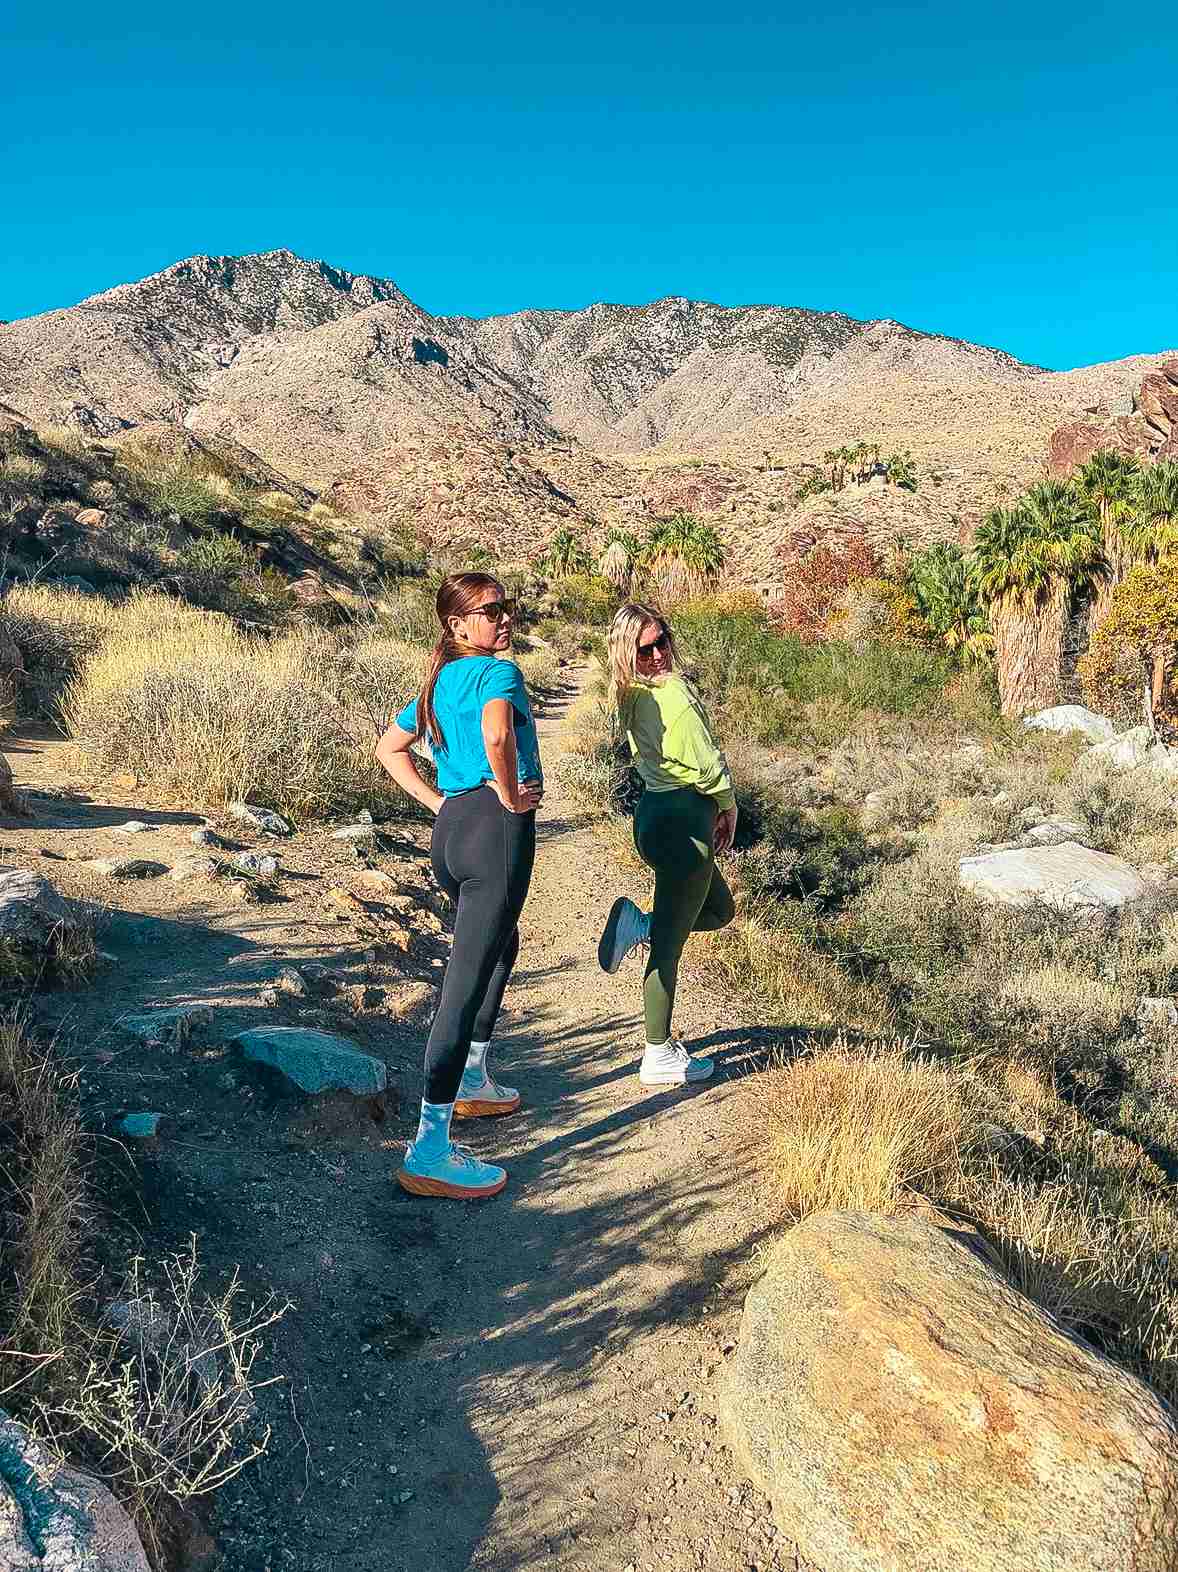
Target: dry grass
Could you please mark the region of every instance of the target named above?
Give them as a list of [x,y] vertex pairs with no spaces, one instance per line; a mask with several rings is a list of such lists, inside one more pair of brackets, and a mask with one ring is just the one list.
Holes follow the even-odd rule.
[[933,1197],[952,1187],[968,1125],[961,1078],[913,1054],[909,1045],[855,1049],[840,1039],[831,1048],[767,1074],[761,1095],[769,1147],[768,1163],[782,1207],[794,1222],[821,1210],[856,1210],[892,1214],[910,1205],[918,1192]]
[[421,652],[388,640],[370,640],[352,649],[329,634],[303,630],[273,639],[248,638],[225,621],[185,622],[168,630],[133,627],[92,655],[66,693],[62,707],[70,730],[93,766],[101,772],[131,771],[159,790],[193,804],[216,806],[244,798],[304,818],[387,800],[390,807],[405,804],[371,758],[377,734],[419,680]]
[[84,1172],[83,1135],[77,1110],[76,1074],[65,1067],[51,1046],[38,1043],[19,1014],[0,1018],[0,1129],[5,1157],[0,1167],[0,1365],[0,1396],[10,1408],[54,1389],[77,1337],[80,1243],[89,1220]]

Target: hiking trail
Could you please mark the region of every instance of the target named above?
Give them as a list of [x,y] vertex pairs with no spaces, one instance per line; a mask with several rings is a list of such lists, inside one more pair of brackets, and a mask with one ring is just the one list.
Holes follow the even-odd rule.
[[[109,1126],[127,1107],[161,1109],[170,1121],[159,1141],[120,1159],[138,1167],[138,1247],[152,1259],[195,1234],[214,1283],[237,1265],[253,1298],[272,1290],[296,1305],[269,1335],[263,1373],[284,1376],[260,1398],[274,1432],[269,1456],[224,1488],[208,1513],[220,1555],[200,1564],[230,1572],[509,1572],[540,1566],[576,1572],[781,1572],[802,1566],[717,1437],[714,1379],[735,1344],[741,1305],[773,1213],[749,1138],[758,1118],[756,1077],[782,1036],[744,1023],[734,1002],[711,995],[694,979],[691,946],[684,957],[676,1033],[718,1061],[714,1079],[691,1088],[650,1092],[636,1078],[642,1040],[638,960],[608,978],[596,965],[597,936],[615,895],[650,896],[642,870],[619,868],[589,820],[562,794],[556,764],[570,689],[537,717],[549,782],[519,960],[491,1057],[496,1075],[523,1091],[519,1114],[457,1125],[457,1139],[509,1171],[507,1191],[489,1202],[428,1201],[404,1194],[393,1180],[402,1144],[415,1127],[426,1019],[383,1017],[362,941],[321,908],[325,882],[346,883],[350,848],[314,830],[279,845],[282,899],[242,906],[217,888],[160,880],[88,882],[81,859],[118,853],[177,861],[201,815],[153,808],[133,786],[80,781],[63,744],[30,731],[7,742],[17,782],[40,790],[34,819],[0,832],[4,861],[42,871],[65,893],[107,903],[99,943],[113,958],[94,986],[39,995],[37,1011],[81,1062],[88,1117]],[[339,967],[339,997],[362,1000],[352,1015],[305,1011],[387,1061],[398,1106],[383,1125],[290,1128],[244,1085],[220,1044],[244,1026],[276,1022],[257,996],[277,963]],[[127,1043],[115,1019],[150,1003],[208,1003],[215,1022],[202,1041],[167,1051]],[[429,826],[390,827],[400,854],[423,861]],[[154,829],[131,838],[112,828],[133,817]]]

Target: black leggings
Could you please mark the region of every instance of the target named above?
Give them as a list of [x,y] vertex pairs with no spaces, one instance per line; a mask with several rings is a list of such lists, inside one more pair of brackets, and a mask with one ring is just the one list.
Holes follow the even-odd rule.
[[435,878],[457,906],[452,951],[442,982],[441,995],[427,1043],[425,1066],[425,1101],[451,1104],[456,1098],[472,1040],[489,1042],[519,948],[518,920],[529,889],[535,854],[535,813],[515,814],[504,808],[491,787],[482,787],[445,800],[436,818],[432,840],[432,864]]

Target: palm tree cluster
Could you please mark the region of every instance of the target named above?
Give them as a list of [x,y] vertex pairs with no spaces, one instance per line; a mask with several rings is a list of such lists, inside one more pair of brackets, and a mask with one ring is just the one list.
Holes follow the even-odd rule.
[[1058,703],[1064,636],[1071,608],[1090,595],[1089,636],[1094,635],[1108,615],[1114,593],[1133,566],[1155,562],[1178,546],[1178,461],[1143,466],[1132,456],[1100,450],[1069,480],[1050,479],[1033,486],[1011,505],[992,508],[979,525],[962,579],[943,585],[947,595],[955,594],[959,617],[968,618],[967,595],[975,595],[988,615],[995,652],[1003,713],[1020,713]]
[[714,527],[682,511],[670,517],[654,521],[642,539],[634,532],[612,527],[595,562],[582,536],[565,527],[556,532],[536,564],[537,570],[548,579],[557,580],[598,571],[622,596],[630,593],[641,582],[668,599],[702,591],[717,579],[725,562],[725,548]]

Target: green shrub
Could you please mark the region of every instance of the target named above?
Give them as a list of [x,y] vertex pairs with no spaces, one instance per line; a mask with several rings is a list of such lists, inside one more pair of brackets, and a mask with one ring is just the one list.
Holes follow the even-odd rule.
[[559,616],[567,621],[595,627],[607,626],[621,602],[621,597],[616,587],[605,577],[584,573],[565,575],[556,580],[550,588],[549,597],[555,604]]

